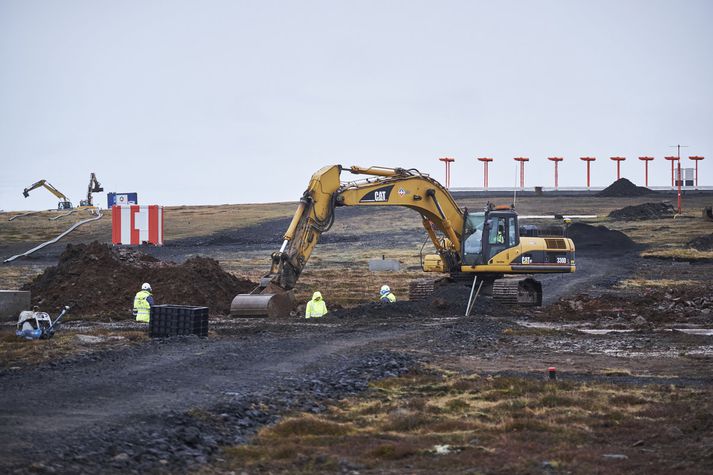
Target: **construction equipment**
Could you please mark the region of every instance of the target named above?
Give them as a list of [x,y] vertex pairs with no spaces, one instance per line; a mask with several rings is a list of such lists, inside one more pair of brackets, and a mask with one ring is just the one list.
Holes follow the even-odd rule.
[[93,204],[93,199],[92,194],[95,193],[102,192],[104,189],[98,181],[96,177],[94,171],[90,175],[90,179],[87,192],[87,200],[80,200],[80,207],[87,208],[96,208]]
[[72,204],[66,196],[47,181],[43,179],[22,190],[25,198],[29,197],[29,192],[35,189],[42,187],[46,188],[49,192],[56,196],[60,200],[57,209],[60,210],[68,210],[73,208]]
[[[405,206],[420,213],[425,230],[438,253],[421,257],[423,271],[447,273],[457,279],[469,278],[481,281],[484,293],[491,292],[495,297],[524,304],[540,304],[542,300],[541,286],[532,279],[505,279],[495,288],[494,282],[510,274],[567,273],[575,271],[575,246],[570,238],[519,237],[518,214],[511,208],[488,206],[483,210],[472,212],[460,208],[446,188],[435,180],[415,169],[372,167],[368,168],[333,165],[322,168],[313,175],[285,235],[281,248],[273,254],[270,272],[262,278],[259,285],[251,293],[236,296],[231,303],[231,316],[287,316],[294,305],[293,289],[321,234],[329,230],[333,223],[336,206]],[[340,175],[343,170],[371,177],[361,181],[341,182]]]
[[59,323],[61,319],[69,310],[70,306],[64,306],[61,312],[53,322],[51,318],[46,312],[39,312],[36,308],[31,311],[22,311],[19,316],[17,324],[16,336],[31,340],[42,339],[47,339],[51,338],[59,327]]

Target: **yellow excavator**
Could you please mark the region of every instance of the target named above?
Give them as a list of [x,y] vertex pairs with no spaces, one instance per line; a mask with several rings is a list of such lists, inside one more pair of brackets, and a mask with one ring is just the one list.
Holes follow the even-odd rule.
[[22,190],[25,198],[29,197],[29,192],[35,189],[42,187],[46,188],[48,191],[54,195],[60,200],[58,204],[58,210],[68,210],[73,208],[72,204],[66,196],[47,181],[43,179]]
[[[473,288],[477,280],[488,288],[495,298],[505,302],[528,305],[542,305],[541,284],[532,278],[503,278],[515,274],[570,273],[575,271],[575,247],[571,239],[560,237],[538,237],[520,236],[517,213],[510,207],[495,207],[488,205],[484,210],[470,211],[459,207],[448,190],[435,180],[415,169],[351,166],[330,165],[321,169],[313,175],[285,235],[281,248],[273,254],[270,272],[262,278],[259,285],[249,294],[236,295],[231,304],[231,316],[261,316],[276,317],[287,316],[295,305],[293,289],[322,233],[329,230],[335,218],[335,208],[342,206],[404,206],[419,212],[425,230],[438,253],[421,257],[424,272],[450,273],[456,280],[473,275]],[[346,170],[356,175],[366,175],[367,179],[345,182],[340,181],[341,172]]]

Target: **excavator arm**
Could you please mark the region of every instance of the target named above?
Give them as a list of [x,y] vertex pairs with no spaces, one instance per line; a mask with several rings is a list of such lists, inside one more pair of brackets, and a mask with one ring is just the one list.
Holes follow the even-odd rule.
[[93,202],[93,193],[102,192],[104,189],[98,181],[94,172],[90,173],[90,180],[88,185],[87,194],[87,200],[80,200],[80,206],[85,207],[94,207]]
[[23,190],[23,195],[26,199],[29,195],[29,192],[41,187],[45,188],[60,200],[58,205],[58,209],[71,209],[72,205],[68,198],[47,181],[43,179],[28,187]]
[[[269,274],[262,278],[259,286],[251,294],[237,295],[231,306],[231,314],[243,316],[284,315],[294,303],[291,291],[295,285],[322,233],[327,231],[333,224],[336,206],[405,206],[420,213],[423,225],[436,248],[445,269],[457,269],[460,263],[460,236],[464,222],[464,214],[444,187],[431,178],[415,170],[375,167],[368,168],[356,167],[345,168],[339,165],[323,167],[313,175],[287,230],[280,250],[272,254],[272,262]],[[340,177],[342,170],[368,177],[359,181],[341,182]],[[444,237],[439,237],[436,231],[440,231]]]

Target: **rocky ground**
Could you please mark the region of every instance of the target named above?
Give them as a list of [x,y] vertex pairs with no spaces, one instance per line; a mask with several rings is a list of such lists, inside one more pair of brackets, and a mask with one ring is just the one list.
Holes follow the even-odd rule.
[[[445,285],[429,301],[335,306],[328,316],[318,320],[229,319],[220,308],[211,315],[209,336],[148,340],[144,328],[119,313],[109,319],[108,309],[120,304],[94,296],[105,308],[98,312],[80,312],[50,341],[17,342],[8,321],[0,330],[0,468],[8,473],[542,473],[709,473],[713,468],[712,410],[713,310],[712,263],[640,258],[641,245],[620,232],[579,225],[568,230],[578,241],[577,274],[543,277],[545,306],[535,309],[512,309],[481,297],[471,318],[462,316],[470,287],[461,282]],[[258,240],[254,228],[185,239],[152,251],[154,258],[112,251],[98,244],[42,256],[58,270],[47,269],[28,285],[39,295],[53,295],[58,280],[67,288],[104,288],[96,273],[81,271],[93,262],[140,282],[148,271],[156,282],[175,276],[186,288],[172,288],[171,300],[189,291],[192,278],[227,295],[250,283],[213,268],[223,256],[240,248],[249,257],[270,250],[285,221],[278,219],[258,225],[270,239]],[[359,230],[347,223],[325,242],[325,248],[360,247]],[[423,236],[375,231],[386,246],[418,246]],[[332,253],[313,263],[321,270],[332,266]],[[557,381],[547,379],[548,367],[556,367]]]

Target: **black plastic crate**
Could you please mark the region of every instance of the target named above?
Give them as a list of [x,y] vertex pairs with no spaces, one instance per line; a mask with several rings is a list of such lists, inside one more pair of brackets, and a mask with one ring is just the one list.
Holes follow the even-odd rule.
[[165,304],[163,305],[155,305],[151,307],[149,327],[149,337],[154,338],[163,338],[184,335],[197,335],[203,337],[208,335],[208,307],[200,307]]

